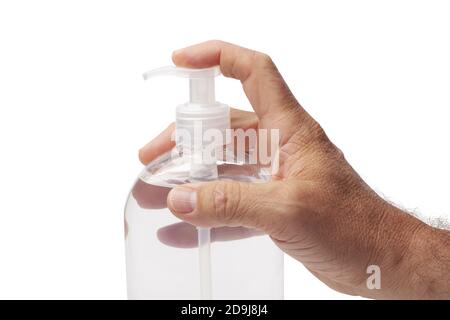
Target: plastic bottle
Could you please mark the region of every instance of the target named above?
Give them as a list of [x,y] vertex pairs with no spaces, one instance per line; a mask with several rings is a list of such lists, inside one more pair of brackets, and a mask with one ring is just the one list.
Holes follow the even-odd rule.
[[226,138],[220,143],[211,139],[204,139],[205,133],[212,131],[226,137],[230,126],[229,107],[216,101],[215,97],[214,78],[221,73],[218,67],[203,69],[188,69],[169,66],[153,70],[144,75],[145,79],[161,75],[168,75],[189,78],[190,86],[190,101],[176,107],[176,148],[154,160],[142,171],[130,193],[126,204],[125,213],[126,260],[127,268],[127,290],[129,299],[283,299],[283,255],[268,236],[257,230],[240,227],[198,228],[179,220],[167,209],[166,200],[170,189],[180,184],[218,179],[228,179],[256,183],[263,183],[270,179],[270,169],[234,158],[234,152],[223,151]]

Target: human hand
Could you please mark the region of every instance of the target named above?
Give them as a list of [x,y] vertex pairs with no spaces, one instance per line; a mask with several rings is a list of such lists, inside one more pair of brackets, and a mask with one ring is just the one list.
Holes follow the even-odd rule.
[[[177,222],[157,229],[157,238],[164,244],[172,247],[181,248],[193,248],[198,246],[198,239],[197,228],[191,224],[184,222]],[[132,190],[133,196],[141,208],[153,210],[167,208],[167,197],[171,189],[169,188],[151,185],[138,179]],[[224,226],[220,227],[211,228],[211,242],[233,241],[263,235],[264,233],[254,228],[238,227],[232,227]],[[125,226],[127,224],[125,219]]]
[[[205,183],[182,185],[171,190],[167,198],[167,205],[174,215],[189,224],[206,227],[242,227],[260,230],[269,235],[282,250],[299,261],[318,278],[332,288],[344,293],[377,298],[412,298],[445,297],[449,290],[441,293],[441,283],[435,279],[443,276],[435,267],[432,272],[426,271],[430,249],[445,248],[450,243],[448,233],[437,231],[383,200],[363,181],[346,160],[343,154],[329,139],[322,128],[303,108],[296,100],[272,61],[267,55],[220,41],[210,41],[174,52],[173,59],[175,64],[182,67],[202,68],[220,65],[223,75],[241,80],[245,92],[255,112],[251,113],[232,109],[232,128],[280,129],[280,167],[271,182],[257,184],[229,181],[217,181]],[[172,148],[171,134],[174,129],[172,125],[140,151],[140,159],[145,164]],[[382,288],[378,290],[369,290],[366,285],[367,275],[366,270],[369,265],[379,265],[383,276]]]

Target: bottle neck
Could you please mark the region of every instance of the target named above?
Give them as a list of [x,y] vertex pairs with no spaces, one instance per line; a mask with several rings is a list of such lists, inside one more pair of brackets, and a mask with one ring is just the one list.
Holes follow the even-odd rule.
[[[178,106],[176,114],[176,135],[177,149],[182,151],[183,156],[191,157],[191,176],[196,179],[208,179],[210,180],[217,179],[217,159],[221,159],[224,145],[229,144],[228,130],[230,127],[229,106],[216,102],[215,103],[199,105],[194,103],[186,103]],[[202,84],[201,88],[205,87]]]
[[194,146],[185,144],[177,140],[177,149],[179,154],[183,157],[190,166],[189,172],[190,182],[196,182],[216,180],[218,178],[218,174],[217,163],[221,156],[220,147],[210,146],[206,148],[202,148],[201,146]]

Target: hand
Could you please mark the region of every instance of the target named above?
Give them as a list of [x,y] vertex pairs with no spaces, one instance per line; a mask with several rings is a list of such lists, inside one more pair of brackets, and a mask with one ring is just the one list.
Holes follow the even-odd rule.
[[[197,228],[191,224],[184,222],[179,222],[162,227],[158,230],[156,236],[163,244],[173,247],[180,248],[193,248],[198,246],[198,241]],[[167,196],[171,189],[169,188],[151,185],[138,179],[132,190],[133,196],[141,208],[153,210],[167,207]],[[237,227],[225,227],[219,227],[211,228],[211,242],[218,242],[238,240],[256,236],[263,235],[263,232],[253,228]],[[127,236],[128,230],[128,224],[125,219],[125,233]]]
[[[184,67],[201,68],[219,65],[224,76],[239,79],[255,113],[232,110],[232,126],[244,128],[275,128],[280,130],[280,169],[271,182],[259,184],[225,181],[183,185],[173,189],[168,195],[167,206],[180,219],[192,225],[211,227],[242,227],[258,229],[269,235],[282,250],[302,263],[318,278],[332,288],[344,293],[377,298],[449,298],[450,276],[450,238],[449,233],[432,228],[383,200],[362,180],[345,159],[344,155],[329,139],[322,128],[303,108],[296,100],[268,55],[219,41],[210,41],[174,52],[173,60],[176,65]],[[140,151],[140,159],[145,164],[173,147],[170,136],[174,128],[172,125]],[[369,290],[366,285],[368,276],[366,272],[368,265],[377,265],[381,268],[382,281],[381,290]],[[439,255],[432,255],[438,249]]]

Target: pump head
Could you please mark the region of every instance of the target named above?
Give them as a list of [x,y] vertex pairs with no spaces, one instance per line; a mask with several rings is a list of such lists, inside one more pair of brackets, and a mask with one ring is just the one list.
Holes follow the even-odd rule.
[[[199,69],[183,68],[172,66],[166,66],[146,72],[143,76],[147,79],[158,76],[175,76],[189,79],[190,91],[190,98],[188,102],[178,105],[176,109],[176,117],[177,145],[181,145],[184,151],[193,154],[199,154],[198,150],[204,150],[205,143],[204,139],[205,133],[208,129],[213,129],[222,135],[222,145],[226,143],[226,129],[230,128],[229,107],[215,100],[215,77],[220,75],[220,68],[217,66],[209,68]],[[190,139],[185,139],[179,140],[179,133],[190,135]],[[218,145],[216,147],[223,147]]]
[[156,76],[167,75],[185,78],[189,78],[190,82],[190,103],[203,104],[211,104],[215,102],[215,89],[214,78],[220,74],[220,69],[218,66],[209,68],[199,69],[184,68],[172,66],[165,66],[145,73],[143,76],[145,80]]

